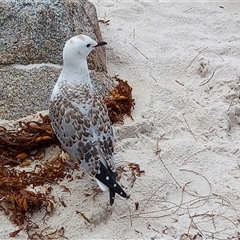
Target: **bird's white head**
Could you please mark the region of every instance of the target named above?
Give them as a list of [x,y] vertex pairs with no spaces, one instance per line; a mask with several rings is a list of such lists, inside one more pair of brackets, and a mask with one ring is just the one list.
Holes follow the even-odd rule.
[[81,58],[85,59],[92,50],[93,48],[107,44],[106,42],[97,42],[85,35],[78,35],[73,37],[67,41],[63,50],[63,59],[65,63],[65,61],[69,61],[76,60]]

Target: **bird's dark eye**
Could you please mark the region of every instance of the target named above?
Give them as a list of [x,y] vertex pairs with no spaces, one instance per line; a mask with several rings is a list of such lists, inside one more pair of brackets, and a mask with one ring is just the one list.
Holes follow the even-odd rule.
[[92,45],[88,44],[85,46],[89,48],[89,47]]

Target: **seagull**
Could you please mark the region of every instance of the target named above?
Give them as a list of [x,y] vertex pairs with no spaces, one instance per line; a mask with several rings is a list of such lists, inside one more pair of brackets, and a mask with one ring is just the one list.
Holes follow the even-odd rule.
[[128,200],[129,196],[116,181],[114,150],[113,144],[114,140],[113,128],[108,114],[108,110],[102,98],[95,91],[91,82],[86,58],[91,51],[96,47],[102,46],[108,44],[105,42],[97,42],[85,35],[78,35],[71,38],[67,41],[63,50],[63,68],[59,77],[55,85],[50,99],[49,114],[52,127],[62,147],[74,161],[80,163],[82,168],[94,178],[103,191],[109,190],[110,202],[111,206],[114,202],[116,193]]

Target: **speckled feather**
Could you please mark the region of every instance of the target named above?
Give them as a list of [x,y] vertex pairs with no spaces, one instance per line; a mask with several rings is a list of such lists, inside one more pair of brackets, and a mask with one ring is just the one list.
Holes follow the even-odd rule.
[[104,157],[108,166],[112,171],[115,171],[114,167],[115,163],[113,155],[114,150],[113,145],[114,140],[112,127],[110,123],[106,106],[102,101],[102,99],[95,94],[91,94],[86,86],[80,85],[72,89],[65,84],[61,86],[61,94],[56,95],[54,99],[51,101],[49,113],[51,117],[54,130],[64,149],[76,160],[77,160],[88,173],[93,176],[101,171],[99,163],[101,153]]

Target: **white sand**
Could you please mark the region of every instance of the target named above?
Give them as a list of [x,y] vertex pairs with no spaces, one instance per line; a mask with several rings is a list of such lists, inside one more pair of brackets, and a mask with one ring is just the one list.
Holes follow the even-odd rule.
[[[236,239],[240,231],[240,144],[240,106],[239,102],[240,78],[240,3],[235,2],[217,3],[166,3],[129,1],[94,1],[100,19],[111,20],[109,25],[100,24],[104,41],[108,42],[107,49],[108,69],[110,75],[118,74],[120,78],[127,80],[133,88],[133,96],[137,102],[133,113],[134,121],[128,118],[123,126],[116,126],[116,159],[119,165],[127,166],[125,161],[138,163],[145,174],[137,178],[132,188],[126,178],[131,174],[127,171],[121,182],[132,197],[126,201],[117,196],[114,207],[107,207],[109,193],[100,193],[95,201],[90,197],[85,197],[83,192],[97,185],[88,178],[61,183],[71,190],[71,194],[65,192],[58,186],[54,186],[54,193],[63,199],[67,206],[66,209],[59,203],[51,216],[46,217],[42,226],[49,226],[53,229],[65,227],[65,236],[70,239],[202,239],[224,239]],[[16,229],[14,225],[10,224],[6,217],[0,212],[1,226],[0,238],[8,238],[8,233]],[[84,213],[93,223],[86,223],[80,215],[76,214],[76,210]],[[36,213],[32,219],[37,222],[43,217],[43,213]],[[26,234],[22,231],[15,239],[26,239]],[[135,211],[135,202],[139,202],[139,209]],[[160,149],[160,157],[155,153]],[[163,162],[169,171],[164,167]]]

